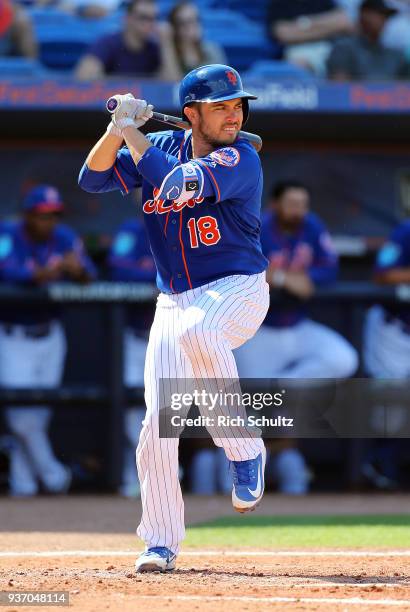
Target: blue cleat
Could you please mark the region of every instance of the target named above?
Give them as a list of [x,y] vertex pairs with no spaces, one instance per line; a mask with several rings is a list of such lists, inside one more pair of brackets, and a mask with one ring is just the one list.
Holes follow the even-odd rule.
[[264,475],[266,460],[266,450],[265,449],[254,459],[242,461],[232,461],[234,483],[232,491],[232,502],[234,509],[238,512],[243,513],[249,511],[253,511],[259,503],[263,495],[264,489]]
[[136,572],[152,572],[156,571],[163,572],[175,569],[176,561],[176,554],[166,547],[153,547],[150,548],[139,556],[135,563]]

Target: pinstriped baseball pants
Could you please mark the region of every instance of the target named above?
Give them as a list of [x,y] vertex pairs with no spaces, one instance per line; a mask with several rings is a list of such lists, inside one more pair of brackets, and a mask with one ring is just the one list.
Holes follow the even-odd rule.
[[[160,379],[201,379],[238,379],[238,373],[232,350],[240,346],[255,334],[265,317],[269,306],[269,288],[263,272],[255,275],[233,275],[179,294],[159,294],[154,321],[150,333],[144,372],[145,396],[147,410],[136,453],[139,478],[141,487],[142,517],[137,533],[147,547],[166,546],[176,553],[185,535],[184,518],[184,507],[178,475],[178,438],[159,438]],[[223,447],[229,460],[245,460],[255,458],[261,451],[264,442],[259,438],[238,436],[234,438],[214,438],[214,443]]]

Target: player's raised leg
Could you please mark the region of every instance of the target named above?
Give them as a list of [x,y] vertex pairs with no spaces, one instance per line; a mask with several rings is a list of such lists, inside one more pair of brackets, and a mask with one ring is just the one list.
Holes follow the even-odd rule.
[[[198,295],[189,307],[184,309],[184,329],[181,339],[181,344],[191,363],[197,384],[210,393],[215,390],[229,392],[237,386],[238,374],[235,359],[232,351],[254,335],[265,317],[269,303],[269,292],[264,273],[254,275],[238,275],[225,278],[210,284],[208,289]],[[211,430],[215,444],[224,448],[226,455],[232,462],[234,481],[232,500],[234,507],[239,513],[254,509],[263,495],[266,454],[262,439],[248,428],[235,425],[234,427],[224,426]],[[244,414],[242,406],[238,405],[233,407],[227,405],[218,408],[228,414]]]

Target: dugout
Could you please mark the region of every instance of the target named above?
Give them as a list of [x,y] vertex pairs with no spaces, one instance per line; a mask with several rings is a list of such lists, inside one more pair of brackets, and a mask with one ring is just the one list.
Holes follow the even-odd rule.
[[[341,257],[341,280],[355,283],[350,288],[345,284],[343,301],[317,298],[311,308],[314,318],[338,329],[360,350],[362,313],[375,296],[369,283],[374,252],[398,221],[410,213],[410,162],[408,136],[410,124],[410,84],[352,85],[253,81],[245,84],[260,97],[252,107],[251,117],[246,129],[260,134],[264,141],[262,156],[266,192],[276,179],[297,178],[312,186],[314,210],[324,219],[336,241]],[[66,80],[4,80],[0,84],[0,105],[3,115],[0,155],[2,170],[0,215],[9,217],[17,213],[23,190],[34,182],[55,183],[61,191],[67,204],[67,222],[83,235],[89,250],[104,276],[104,260],[113,230],[124,220],[134,214],[138,205],[138,193],[123,198],[119,193],[97,195],[84,193],[76,186],[77,173],[89,148],[108,123],[103,103],[114,91],[133,91],[136,96],[151,100],[158,109],[178,115],[176,85],[151,81],[100,82],[89,86]],[[110,404],[85,402],[71,410],[68,405],[58,408],[53,431],[60,454],[83,469],[83,487],[111,487],[116,476],[108,474],[110,434],[108,412]],[[121,326],[121,314],[110,312],[112,306],[90,303],[81,305],[66,303],[63,317],[70,343],[64,383],[78,387],[100,385],[110,377],[109,362],[106,358],[112,339],[106,322],[116,317],[117,333]],[[364,447],[360,441],[316,441],[304,441],[302,445],[318,476],[313,488],[328,489],[334,486],[333,472],[342,470],[344,476],[337,485],[341,488],[360,486],[359,466]],[[150,130],[163,129],[160,123],[151,123]]]

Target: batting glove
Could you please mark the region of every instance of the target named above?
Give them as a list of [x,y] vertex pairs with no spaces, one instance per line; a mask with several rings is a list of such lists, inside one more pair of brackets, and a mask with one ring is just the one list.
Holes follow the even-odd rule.
[[143,113],[137,116],[134,121],[134,125],[138,128],[145,124],[148,120],[152,118],[153,114],[153,110],[154,106],[148,103]]
[[114,125],[113,121],[112,121],[108,124],[106,132],[111,135],[113,135],[122,139],[123,138],[122,133],[122,131]]
[[131,93],[124,95],[116,95],[109,99],[106,104],[107,109],[113,114],[112,121],[113,125],[119,130],[121,131],[129,126],[140,127],[153,116],[153,106],[147,104],[146,100],[135,99]]

